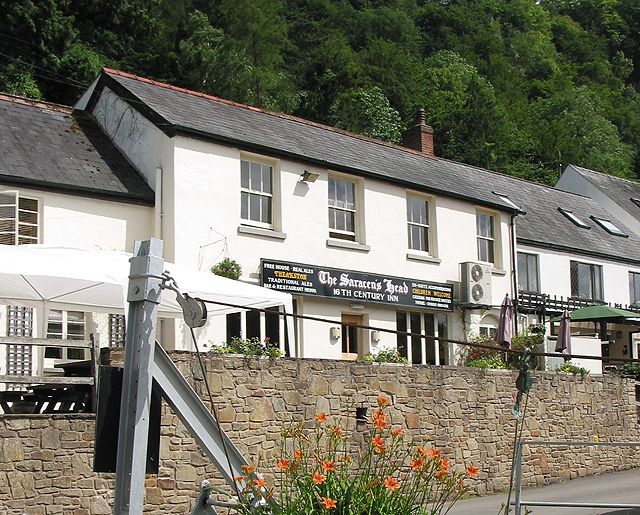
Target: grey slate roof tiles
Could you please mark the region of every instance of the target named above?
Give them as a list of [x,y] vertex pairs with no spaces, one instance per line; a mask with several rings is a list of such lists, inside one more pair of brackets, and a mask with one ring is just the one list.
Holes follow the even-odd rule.
[[[479,205],[490,206],[513,214],[513,210],[493,192],[504,193],[526,213],[516,216],[518,242],[536,247],[557,249],[562,251],[640,264],[640,237],[609,215],[592,199],[502,174],[438,158],[431,158],[414,151],[293,117],[243,105],[106,68],[97,84],[97,92],[105,85],[125,98],[167,134],[183,133],[188,136],[216,141],[304,163],[311,163],[331,169],[361,175],[448,197],[460,198]],[[611,220],[629,236],[621,237],[610,234],[592,220],[591,215]],[[589,229],[579,228],[558,211],[559,207],[573,212],[589,225]]]
[[0,94],[0,184],[40,188],[65,193],[147,205],[153,205],[154,193],[138,172],[120,153],[96,125],[86,117],[72,115],[71,110],[63,107]]
[[637,219],[640,219],[640,208],[629,199],[634,198],[640,200],[640,183],[619,177],[606,174],[577,166],[571,165],[572,168],[594,185],[604,192],[624,209]]

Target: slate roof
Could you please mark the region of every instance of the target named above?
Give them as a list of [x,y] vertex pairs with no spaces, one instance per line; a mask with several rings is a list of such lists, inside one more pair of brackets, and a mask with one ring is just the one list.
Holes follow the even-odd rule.
[[[587,257],[602,258],[629,263],[640,263],[640,237],[606,211],[594,200],[585,196],[564,191],[510,176],[495,174],[493,185],[496,191],[507,194],[512,201],[526,213],[516,216],[517,239],[518,245],[528,245],[583,255]],[[592,216],[612,222],[629,237],[618,236],[609,233],[591,218]],[[557,209],[559,208],[570,211],[589,226],[589,229],[578,227]]]
[[99,92],[105,85],[128,100],[143,114],[170,137],[177,133],[219,142],[276,157],[281,157],[361,176],[375,177],[387,181],[452,197],[462,198],[471,202],[507,211],[514,210],[492,193],[491,183],[494,172],[439,158],[430,158],[415,151],[294,117],[243,105],[114,70],[105,69],[94,85]]
[[83,116],[73,116],[70,108],[52,104],[28,100],[7,95],[0,95],[0,183],[17,187],[25,187],[150,206],[154,204],[154,193],[137,171],[114,146],[94,122]]
[[[439,158],[428,157],[415,151],[294,117],[251,107],[118,71],[105,69],[78,105],[79,109],[90,110],[100,91],[106,86],[125,99],[170,137],[178,134],[213,141],[264,154],[317,165],[366,177],[371,177],[448,197],[453,197],[513,213],[514,208],[500,199],[495,192],[505,194],[525,213],[516,217],[518,243],[584,255],[640,264],[640,238],[600,208],[598,204],[589,198],[487,170]],[[612,236],[589,218],[592,215],[612,221],[630,237]],[[558,211],[558,207],[570,210],[587,222],[591,229],[580,229]]]
[[587,180],[606,194],[610,198],[635,218],[640,220],[640,207],[631,201],[631,197],[640,201],[640,182],[630,180],[615,176],[610,175],[573,165],[568,165]]

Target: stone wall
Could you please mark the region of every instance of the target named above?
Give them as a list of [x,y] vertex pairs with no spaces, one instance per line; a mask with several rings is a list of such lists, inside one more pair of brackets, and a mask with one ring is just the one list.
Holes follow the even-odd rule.
[[[459,467],[472,463],[482,469],[475,487],[480,494],[504,491],[509,484],[514,426],[515,372],[482,370],[469,368],[368,364],[344,361],[249,358],[225,355],[205,358],[207,377],[222,426],[249,460],[257,463],[270,483],[283,421],[303,420],[312,425],[314,415],[321,412],[336,416],[344,415],[355,442],[366,437],[354,420],[354,406],[375,406],[379,394],[393,400],[389,412],[394,426],[402,426],[418,440],[429,440]],[[94,515],[109,514],[113,495],[113,474],[92,473],[94,421],[91,415],[0,415],[1,452],[0,457],[0,512],[10,514],[47,515],[51,514]],[[525,416],[524,438],[537,440],[621,442],[640,441],[633,381],[608,375],[582,378],[568,374],[536,372]],[[159,475],[146,477],[146,512],[151,514],[190,513],[200,480],[219,478],[215,468],[166,405],[162,417]],[[527,485],[543,484],[640,465],[637,449],[593,446],[579,448],[527,446],[524,450],[524,479]],[[197,360],[188,353],[175,352],[170,356],[204,399],[206,390]],[[113,351],[102,358],[117,365],[122,359],[122,353]]]

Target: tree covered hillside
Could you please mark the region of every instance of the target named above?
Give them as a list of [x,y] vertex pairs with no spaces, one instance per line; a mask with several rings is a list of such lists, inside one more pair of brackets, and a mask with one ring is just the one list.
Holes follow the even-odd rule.
[[72,105],[104,65],[236,101],[280,111],[398,143],[401,131],[412,123],[417,107],[425,108],[428,123],[434,127],[436,152],[439,156],[551,184],[569,163],[629,178],[640,177],[640,8],[639,0],[38,0],[0,0],[0,91]]

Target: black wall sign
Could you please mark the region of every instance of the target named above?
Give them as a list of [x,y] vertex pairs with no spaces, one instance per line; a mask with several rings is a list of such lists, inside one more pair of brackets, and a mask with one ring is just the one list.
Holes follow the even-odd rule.
[[453,286],[448,284],[409,279],[316,266],[266,260],[262,259],[262,285],[268,288],[298,295],[318,296],[360,302],[370,302],[422,308],[440,311],[453,311]]

